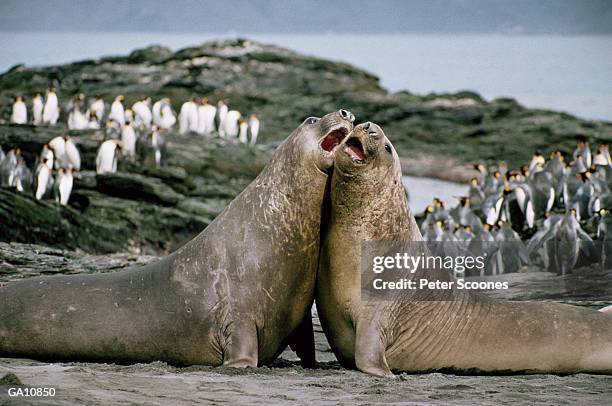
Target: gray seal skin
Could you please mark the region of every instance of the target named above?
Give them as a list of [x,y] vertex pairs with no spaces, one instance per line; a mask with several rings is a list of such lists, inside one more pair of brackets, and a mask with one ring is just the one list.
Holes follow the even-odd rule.
[[[612,314],[589,309],[552,303],[498,301],[469,290],[440,290],[417,298],[415,291],[403,290],[392,291],[384,300],[364,294],[361,289],[361,241],[421,241],[422,237],[404,195],[399,160],[391,144],[377,124],[365,123],[356,127],[337,150],[330,188],[330,218],[322,226],[322,244],[315,299],[320,320],[333,351],[343,366],[380,376],[393,377],[392,371],[419,372],[442,370],[464,373],[573,373],[577,372],[612,373]],[[426,278],[430,280],[453,281],[452,275],[443,271],[420,270],[413,274],[400,274],[396,278]]]
[[310,310],[313,302],[320,238],[321,209],[335,149],[352,128],[353,115],[344,109],[322,117],[306,119],[277,149],[271,160],[256,179],[201,233],[173,254],[140,268],[103,274],[73,275],[34,278],[10,283],[0,289],[0,355],[51,360],[80,360],[128,363],[161,360],[177,365],[224,365],[238,367],[263,365],[275,359],[290,342],[306,366],[314,364],[314,344]]

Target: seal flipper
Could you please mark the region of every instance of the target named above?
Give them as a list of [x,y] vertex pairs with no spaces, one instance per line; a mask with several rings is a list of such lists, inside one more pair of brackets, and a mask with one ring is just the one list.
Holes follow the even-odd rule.
[[246,323],[236,323],[232,326],[231,333],[228,344],[223,357],[223,366],[240,368],[245,367],[258,367],[258,337],[256,324],[250,321]]
[[307,311],[302,321],[296,329],[291,334],[289,338],[289,344],[291,348],[299,357],[303,368],[314,368],[316,364],[315,347],[314,334],[312,322],[312,316],[310,311]]
[[373,375],[390,378],[395,377],[388,366],[385,355],[385,347],[378,324],[374,323],[361,321],[357,323],[355,349],[355,363],[358,370]]

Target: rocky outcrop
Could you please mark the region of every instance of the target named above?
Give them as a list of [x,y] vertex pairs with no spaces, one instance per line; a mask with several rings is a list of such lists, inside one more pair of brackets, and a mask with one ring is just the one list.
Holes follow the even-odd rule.
[[[61,207],[53,200],[36,201],[30,193],[20,193],[7,189],[0,189],[0,241],[43,244],[69,250],[79,249],[94,253],[126,252],[153,254],[168,253],[179,247],[205,228],[223,209],[261,170],[271,155],[271,148],[245,146],[222,140],[195,136],[185,137],[169,134],[166,165],[160,167],[120,158],[118,173],[112,174],[96,175],[94,166],[96,151],[103,138],[101,131],[70,132],[81,153],[83,160],[83,170],[75,174],[74,188],[68,207]],[[67,131],[62,126],[47,128],[0,125],[0,145],[7,147],[19,146],[28,163],[34,163],[43,145],[52,138]]]
[[[284,49],[247,40],[212,42],[174,52],[159,46],[136,50],[127,56],[109,57],[50,67],[15,67],[0,76],[0,130],[0,145],[6,150],[18,146],[31,167],[43,145],[55,136],[70,133],[81,151],[83,168],[75,177],[75,185],[69,208],[59,208],[53,201],[37,202],[29,195],[19,195],[7,190],[0,191],[0,240],[27,243],[39,243],[67,249],[81,249],[92,253],[123,251],[138,253],[162,254],[173,250],[202,230],[261,170],[271,155],[275,145],[285,137],[306,117],[344,108],[351,110],[359,121],[368,120],[381,124],[403,158],[402,167],[409,173],[461,180],[471,176],[466,162],[507,160],[511,167],[527,162],[535,149],[547,151],[556,147],[570,153],[577,136],[586,136],[594,143],[612,140],[612,123],[587,121],[562,113],[524,108],[511,99],[499,99],[489,102],[472,92],[419,96],[407,92],[389,93],[381,87],[377,77],[349,65],[306,56]],[[144,94],[153,98],[170,97],[176,112],[189,97],[210,97],[213,102],[222,99],[245,114],[257,112],[261,119],[260,139],[265,145],[254,148],[225,140],[169,133],[165,165],[159,168],[147,163],[120,160],[118,174],[96,176],[94,165],[97,148],[104,138],[102,131],[69,132],[63,124],[53,127],[12,126],[5,123],[10,114],[11,97],[19,93],[29,98],[51,85],[57,88],[61,102],[67,102],[72,95],[82,92],[89,96],[100,96],[110,103],[118,93],[125,95],[127,107]]]
[[19,93],[29,97],[51,85],[56,86],[62,101],[80,92],[90,95],[100,95],[109,103],[117,94],[125,94],[127,106],[143,95],[149,95],[154,99],[164,96],[171,97],[174,108],[178,111],[182,102],[193,96],[210,97],[214,103],[221,98],[243,113],[257,112],[262,119],[261,141],[266,142],[281,141],[304,117],[323,114],[342,107],[353,111],[359,120],[370,120],[381,124],[404,158],[424,153],[455,157],[460,162],[479,160],[489,161],[508,160],[511,166],[523,164],[536,149],[547,151],[555,146],[568,152],[573,146],[577,135],[587,136],[594,143],[612,139],[612,124],[603,122],[582,120],[564,113],[524,108],[511,99],[504,98],[487,102],[475,93],[416,95],[407,92],[389,93],[381,87],[377,77],[349,65],[306,56],[285,49],[246,40],[212,42],[174,52],[159,46],[136,50],[127,56],[101,58],[58,66],[32,68],[17,66],[0,76],[0,103],[3,119],[9,119],[10,97]]

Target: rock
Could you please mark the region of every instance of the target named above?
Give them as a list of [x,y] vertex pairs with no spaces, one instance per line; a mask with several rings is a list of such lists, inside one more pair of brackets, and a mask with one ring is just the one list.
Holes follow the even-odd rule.
[[221,98],[246,115],[255,111],[261,118],[260,145],[252,147],[228,140],[198,136],[181,136],[173,132],[166,134],[167,154],[164,165],[158,169],[149,162],[133,162],[120,157],[118,174],[98,176],[94,173],[97,150],[104,137],[103,131],[68,132],[65,125],[68,112],[62,111],[61,125],[50,127],[0,125],[0,144],[4,150],[20,146],[31,170],[43,145],[54,137],[68,133],[76,142],[82,157],[82,171],[77,173],[69,208],[59,208],[52,202],[37,203],[31,198],[5,190],[0,193],[0,241],[39,243],[67,249],[79,249],[94,253],[120,251],[139,253],[165,254],[196,235],[239,193],[255,178],[269,159],[274,148],[306,117],[344,108],[354,112],[358,122],[368,120],[379,123],[397,148],[405,173],[464,180],[472,175],[466,163],[476,161],[491,163],[506,159],[512,168],[527,162],[534,150],[548,151],[558,148],[567,153],[573,151],[576,135],[586,136],[593,144],[612,141],[612,123],[582,120],[564,113],[525,108],[512,99],[502,98],[488,102],[474,92],[463,91],[452,94],[415,95],[407,91],[391,93],[382,88],[376,76],[346,64],[305,56],[289,50],[244,39],[225,41],[215,41],[173,52],[164,47],[154,46],[137,50],[126,56],[109,57],[50,67],[16,67],[0,75],[0,121],[8,121],[14,94],[24,94],[28,100],[51,85],[57,87],[61,103],[80,91],[89,96],[100,95],[108,104],[119,94],[125,95],[127,107],[145,94],[153,98],[170,97],[175,111],[191,96],[208,96],[214,104]]
[[96,179],[97,183],[97,189],[101,192],[111,196],[119,197],[124,199],[148,201],[168,206],[174,206],[184,197],[177,193],[171,188],[158,179],[135,174],[118,173],[110,174],[97,175]]
[[67,249],[73,249],[80,248],[87,251],[104,253],[121,251],[125,246],[125,234],[110,225],[97,223],[88,217],[69,207],[63,207],[51,202],[38,202],[32,196],[22,193],[17,193],[4,189],[0,189],[0,241],[24,242],[35,242]]
[[90,255],[73,251],[52,248],[40,245],[35,245],[15,243],[6,243],[0,242],[0,280],[5,281],[11,279],[45,275],[102,272],[108,272],[133,266],[143,265],[155,259],[155,256],[145,256],[122,253],[118,254]]
[[8,372],[10,373],[5,374],[1,379],[0,377],[0,386],[12,386],[10,387],[18,386],[22,386],[23,384],[19,378],[13,373]]

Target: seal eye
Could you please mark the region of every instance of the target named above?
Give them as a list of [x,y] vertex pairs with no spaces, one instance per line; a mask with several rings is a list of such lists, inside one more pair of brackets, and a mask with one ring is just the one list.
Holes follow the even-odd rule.
[[389,144],[385,144],[385,150],[390,154],[392,153],[391,146]]
[[320,119],[321,118],[314,117],[310,117],[305,120],[306,125],[307,124],[312,125],[317,123]]

